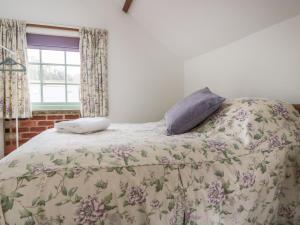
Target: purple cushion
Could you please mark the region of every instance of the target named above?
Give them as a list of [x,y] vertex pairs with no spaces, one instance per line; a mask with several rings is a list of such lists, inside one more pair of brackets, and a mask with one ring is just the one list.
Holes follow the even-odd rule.
[[170,135],[181,134],[189,131],[198,125],[217,110],[225,99],[211,92],[207,87],[196,92],[185,98],[172,107],[165,115],[166,124],[167,128],[167,134]]

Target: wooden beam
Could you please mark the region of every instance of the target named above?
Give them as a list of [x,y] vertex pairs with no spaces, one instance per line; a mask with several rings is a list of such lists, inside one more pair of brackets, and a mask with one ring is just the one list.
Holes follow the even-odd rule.
[[295,104],[293,105],[296,110],[300,113],[300,104]]
[[123,7],[123,10],[126,14],[128,12],[131,5],[133,1],[134,0],[126,0]]
[[74,31],[78,32],[79,30],[79,28],[67,27],[60,26],[48,25],[36,24],[30,23],[25,24],[27,25],[27,27],[43,28],[48,29],[63,30],[70,31]]

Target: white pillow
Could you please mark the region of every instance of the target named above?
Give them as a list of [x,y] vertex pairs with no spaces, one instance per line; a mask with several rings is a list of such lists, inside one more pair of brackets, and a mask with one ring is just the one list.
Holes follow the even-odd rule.
[[86,133],[91,133],[104,130],[108,128],[110,124],[110,120],[107,118],[101,117],[98,117],[94,118],[82,118],[74,120],[69,121],[65,121],[57,123],[54,126],[58,132],[71,133],[83,134]]

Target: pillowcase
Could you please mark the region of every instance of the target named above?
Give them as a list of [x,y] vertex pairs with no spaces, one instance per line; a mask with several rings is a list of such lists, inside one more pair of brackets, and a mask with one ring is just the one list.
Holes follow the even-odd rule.
[[207,87],[196,92],[185,98],[172,107],[165,115],[166,124],[167,128],[167,134],[170,135],[182,134],[190,130],[198,125],[218,109],[221,105],[225,98],[219,96],[213,93]]
[[81,134],[92,133],[104,130],[108,128],[110,124],[110,120],[107,118],[101,117],[97,117],[95,118],[82,118],[74,120],[69,121],[65,121],[57,123],[53,126],[56,128],[57,132],[64,133],[72,133]]

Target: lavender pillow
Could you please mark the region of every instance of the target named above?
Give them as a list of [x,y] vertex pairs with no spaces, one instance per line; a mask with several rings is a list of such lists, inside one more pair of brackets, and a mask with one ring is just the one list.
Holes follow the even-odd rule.
[[166,124],[167,128],[167,134],[172,135],[181,134],[189,131],[198,125],[217,110],[225,99],[213,93],[207,87],[196,92],[185,98],[172,107],[165,115]]

